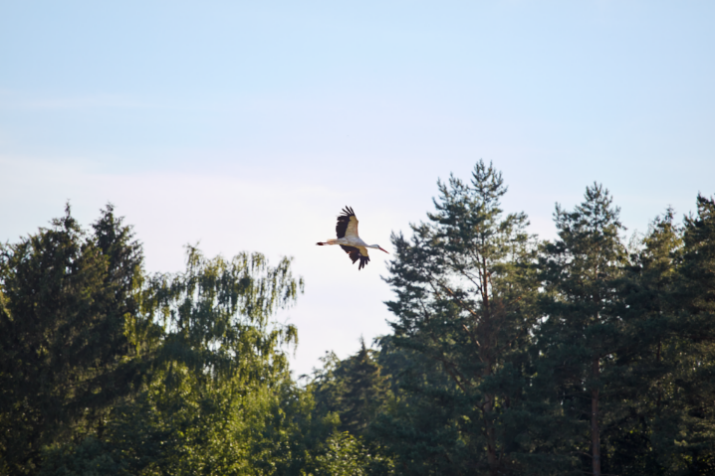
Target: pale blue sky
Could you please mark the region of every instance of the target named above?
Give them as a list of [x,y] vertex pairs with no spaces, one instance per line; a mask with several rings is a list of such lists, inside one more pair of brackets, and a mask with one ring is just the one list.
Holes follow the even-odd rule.
[[602,1],[364,2],[100,2],[0,1],[0,241],[13,241],[62,213],[65,200],[70,200],[79,219],[88,224],[107,200],[113,202],[145,245],[148,271],[173,271],[182,268],[183,244],[200,240],[207,254],[231,255],[241,250],[261,250],[274,259],[283,254],[295,256],[295,270],[306,278],[306,293],[295,308],[281,317],[298,325],[301,341],[294,363],[297,372],[307,372],[325,350],[333,349],[343,356],[357,348],[361,333],[368,339],[387,330],[384,302],[392,294],[382,280],[386,255],[378,256],[360,273],[338,249],[317,248],[314,243],[332,236],[335,216],[344,205],[353,205],[361,221],[361,235],[389,249],[389,234],[426,217],[439,177],[467,177],[477,159],[495,162],[511,189],[504,202],[507,211],[526,211],[540,236],[553,236],[551,217],[555,201],[569,208],[580,201],[586,185],[598,180],[612,191],[628,230],[645,230],[649,221],[671,203],[679,213],[693,210],[696,193],[715,194],[715,2]]

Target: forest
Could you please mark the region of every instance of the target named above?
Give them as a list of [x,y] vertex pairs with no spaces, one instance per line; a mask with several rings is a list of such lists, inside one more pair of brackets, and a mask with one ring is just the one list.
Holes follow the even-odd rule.
[[281,475],[293,476],[428,475],[715,475],[715,198],[693,192],[695,209],[678,222],[671,208],[654,218],[646,233],[627,239],[614,199],[603,184],[587,185],[582,202],[570,210],[557,205],[552,218],[557,232],[553,240],[543,240],[529,232],[526,214],[500,208],[508,187],[496,167],[478,160],[469,179],[438,180],[433,209],[406,233],[394,232],[385,280],[392,290],[390,333],[363,344],[358,352],[342,360],[329,351],[311,376],[292,377],[287,358],[300,330],[275,320],[276,312],[294,306],[303,292],[303,279],[293,274],[289,256],[271,264],[261,253],[243,253],[231,258],[205,256],[197,247],[187,246],[183,273],[147,273],[140,238],[109,203],[87,227],[76,221],[68,204],[64,215],[13,243],[0,244],[0,474],[51,476],[138,475]]

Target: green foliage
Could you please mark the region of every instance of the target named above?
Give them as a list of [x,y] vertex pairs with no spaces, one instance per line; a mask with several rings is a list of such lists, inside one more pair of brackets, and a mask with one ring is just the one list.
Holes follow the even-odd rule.
[[[406,458],[420,458],[429,467],[428,459],[437,453],[452,466],[474,474],[503,474],[518,465],[518,448],[509,444],[505,436],[520,430],[511,426],[515,420],[511,413],[522,397],[524,354],[537,316],[534,311],[536,284],[534,271],[535,245],[526,231],[528,220],[523,213],[504,215],[499,202],[506,191],[500,172],[480,161],[475,167],[470,184],[451,176],[448,184],[438,183],[440,196],[435,202],[436,212],[428,215],[431,222],[412,227],[413,235],[411,243],[398,234],[392,237],[397,256],[390,264],[388,281],[398,297],[387,305],[397,318],[392,324],[394,331],[392,342],[399,348],[414,351],[438,365],[447,378],[423,376],[421,385],[414,376],[411,383],[422,388],[414,396],[420,395],[423,400],[419,407],[431,410],[430,430],[444,436],[438,441],[423,441],[428,447]],[[396,440],[424,432],[415,428],[391,439]],[[403,428],[408,422],[402,421],[393,428]],[[421,464],[411,459],[409,464]]]
[[291,379],[286,352],[298,343],[296,327],[275,322],[275,312],[290,307],[304,288],[301,279],[292,276],[290,258],[271,266],[261,253],[242,253],[231,259],[204,257],[196,247],[188,246],[185,272],[146,276],[142,268],[142,248],[109,204],[89,231],[83,231],[67,209],[64,216],[15,244],[0,245],[0,474],[56,476],[103,475],[440,475],[444,474],[537,475],[598,474],[681,476],[715,474],[715,199],[698,196],[696,213],[677,226],[672,209],[656,219],[644,238],[628,249],[621,243],[619,213],[606,189],[596,184],[586,189],[585,200],[572,211],[556,207],[557,240],[537,245],[524,214],[503,214],[499,200],[507,192],[500,173],[479,161],[468,184],[453,177],[441,184],[429,222],[413,226],[410,240],[393,234],[396,252],[387,280],[397,296],[387,304],[395,317],[392,334],[378,339],[379,351],[363,346],[343,361],[330,352],[304,388]]
[[381,366],[375,361],[374,352],[366,347],[364,340],[361,340],[361,347],[357,354],[341,361],[330,351],[323,359],[323,368],[316,371],[308,388],[316,398],[316,415],[328,419],[335,418],[339,420],[338,430],[346,431],[355,436],[365,435],[381,409],[386,405],[391,396],[386,375],[382,375]]
[[673,212],[669,209],[664,215],[654,220],[647,235],[643,238],[641,249],[633,252],[619,287],[621,298],[619,311],[622,317],[617,358],[620,402],[618,410],[619,417],[605,434],[611,447],[610,464],[624,475],[649,474],[667,474],[662,456],[666,454],[655,450],[653,443],[658,421],[667,411],[666,395],[671,391],[678,358],[672,353],[677,336],[677,303],[673,299],[673,290],[678,277],[677,268],[682,252],[682,230],[673,223]]
[[542,274],[547,292],[542,301],[542,307],[547,318],[539,330],[540,371],[548,378],[548,383],[556,392],[550,399],[563,410],[569,434],[578,435],[566,444],[562,450],[592,455],[584,460],[584,470],[592,466],[594,473],[608,472],[604,457],[608,452],[601,452],[603,426],[613,425],[618,412],[608,405],[620,398],[619,344],[624,323],[619,311],[619,297],[617,284],[627,263],[626,247],[620,241],[619,233],[623,228],[619,220],[619,209],[613,206],[610,194],[599,184],[586,188],[585,200],[571,212],[566,212],[557,205],[554,216],[559,238],[554,242],[545,244],[541,262]]
[[597,466],[585,454],[600,455],[601,470],[605,473],[630,475],[651,474],[672,475],[707,474],[713,470],[713,424],[712,401],[714,315],[707,307],[710,280],[715,282],[708,260],[715,243],[711,214],[712,201],[698,197],[698,217],[687,217],[683,228],[674,225],[672,210],[655,220],[640,249],[631,254],[629,262],[624,258],[624,248],[618,239],[617,209],[612,208],[610,197],[598,186],[587,189],[586,201],[570,214],[557,208],[556,217],[560,240],[544,247],[542,266],[547,291],[542,302],[547,319],[539,330],[539,374],[535,381],[544,399],[563,411],[563,437],[558,452],[581,452],[583,469]]
[[52,226],[13,244],[0,246],[0,443],[0,455],[7,465],[9,474],[28,474],[37,466],[41,447],[84,433],[102,432],[103,416],[112,403],[133,391],[141,378],[142,366],[125,335],[126,322],[139,319],[135,296],[141,281],[141,249],[132,239],[130,228],[114,217],[112,207],[108,206],[95,226],[95,236],[86,236],[72,216],[68,205],[65,216],[52,222]]
[[660,458],[671,474],[706,474],[715,473],[715,406],[712,399],[715,394],[715,200],[699,195],[697,199],[697,215],[686,217],[683,229],[683,242],[682,257],[679,261],[677,280],[670,298],[673,304],[670,330],[672,337],[669,341],[667,358],[676,367],[669,375],[668,384],[663,393],[663,411],[655,424],[654,446],[668,457]]
[[348,432],[335,433],[328,438],[325,450],[314,458],[314,470],[308,474],[312,476],[386,476],[395,474],[393,461],[389,458],[384,456],[378,451],[370,450],[360,439],[355,437]]
[[[242,254],[229,261],[219,257],[210,260],[203,257],[196,248],[188,247],[186,272],[175,275],[160,275],[151,279],[145,293],[152,319],[161,322],[165,330],[154,355],[150,382],[139,398],[115,409],[107,440],[134,474],[272,474],[290,464],[290,439],[297,430],[291,421],[294,415],[285,415],[281,399],[301,398],[290,389],[284,346],[296,341],[296,329],[271,322],[270,317],[277,309],[292,305],[303,284],[291,276],[289,260],[285,259],[272,268],[261,254]],[[297,404],[296,414],[309,413],[310,403]],[[276,413],[284,413],[283,418],[276,420]]]
[[318,369],[314,369],[308,386],[315,399],[315,409],[316,413],[325,417],[333,418],[337,427],[340,419],[338,414],[342,408],[342,396],[345,392],[345,383],[343,378],[344,374],[342,368],[346,363],[340,360],[333,351],[326,351],[325,355],[319,359],[322,364],[322,368]]
[[185,272],[172,276],[160,275],[151,280],[150,288],[154,304],[152,318],[163,323],[165,334],[157,359],[164,367],[164,384],[168,389],[180,384],[185,374],[201,383],[226,384],[238,391],[256,382],[270,383],[283,374],[287,368],[283,345],[297,343],[297,332],[294,326],[285,326],[269,321],[275,310],[291,305],[302,288],[302,281],[293,279],[290,270],[290,260],[285,258],[274,268],[269,266],[263,255],[241,253],[228,262],[220,257],[208,260],[193,246],[187,249],[187,268]]
[[88,437],[77,445],[53,445],[45,449],[43,457],[44,463],[38,474],[42,476],[108,476],[128,474],[126,466],[114,455],[108,450],[107,445],[93,437]]
[[370,434],[377,443],[382,444],[395,456],[399,474],[469,474],[473,469],[470,465],[474,458],[474,449],[467,445],[462,428],[472,422],[462,413],[469,402],[465,399],[459,400],[460,395],[456,385],[438,362],[421,353],[411,349],[394,345],[392,335],[380,339],[381,347],[378,360],[389,376],[393,386],[394,396],[372,426]]
[[341,428],[355,435],[364,434],[376,416],[378,411],[388,398],[386,379],[381,374],[379,365],[374,361],[365,345],[365,341],[361,339],[361,347],[357,354],[349,359],[345,371],[345,391],[342,397],[343,410],[341,412]]
[[2,352],[0,429],[3,473],[59,475],[102,474],[299,474],[314,447],[319,447],[335,427],[330,420],[313,419],[313,395],[292,384],[284,350],[297,343],[297,329],[271,321],[275,312],[293,304],[304,283],[292,277],[289,258],[271,267],[263,255],[242,253],[229,261],[222,258],[206,259],[195,247],[188,247],[186,272],[170,275],[143,276],[141,248],[109,205],[93,227],[93,234],[84,233],[69,213],[38,234],[2,248],[0,300],[0,348]]

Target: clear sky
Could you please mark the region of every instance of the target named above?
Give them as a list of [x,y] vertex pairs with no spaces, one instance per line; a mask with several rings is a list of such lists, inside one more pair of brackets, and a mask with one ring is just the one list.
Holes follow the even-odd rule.
[[0,241],[14,241],[61,215],[68,199],[77,218],[87,226],[110,201],[143,241],[148,272],[182,270],[185,244],[199,242],[206,254],[231,256],[241,250],[265,252],[274,262],[282,255],[294,256],[294,271],[306,279],[306,290],[296,306],[278,317],[298,325],[300,342],[292,364],[297,374],[308,372],[328,348],[344,357],[358,348],[360,335],[367,339],[388,332],[386,302],[392,295],[384,281],[388,256],[376,250],[371,263],[359,273],[340,249],[316,247],[314,242],[333,237],[336,214],[347,204],[356,209],[362,238],[391,250],[389,235],[424,219],[436,193],[436,180],[453,174],[466,179],[477,160],[492,161],[503,173],[510,190],[503,203],[506,211],[526,211],[540,237],[553,237],[552,212],[557,201],[568,209],[581,201],[586,186],[598,180],[613,193],[629,232],[646,230],[649,222],[671,204],[681,215],[693,210],[697,193],[715,194],[715,1],[351,1],[123,1],[0,1]]

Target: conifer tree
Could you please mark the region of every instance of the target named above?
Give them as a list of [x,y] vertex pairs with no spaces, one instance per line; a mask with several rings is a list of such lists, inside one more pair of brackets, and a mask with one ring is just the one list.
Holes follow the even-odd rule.
[[677,318],[672,330],[675,336],[670,357],[677,362],[677,367],[673,373],[673,381],[668,400],[668,412],[662,419],[657,438],[659,449],[673,456],[670,464],[682,473],[702,475],[715,473],[715,406],[712,399],[715,394],[715,199],[697,195],[697,213],[686,217],[683,229],[683,250],[674,297],[678,311]]
[[101,431],[101,415],[117,399],[133,391],[131,383],[140,376],[141,370],[132,357],[132,350],[125,333],[126,320],[138,318],[135,299],[141,280],[141,248],[132,238],[131,230],[115,217],[110,204],[95,226],[95,236],[87,235],[72,216],[68,204],[64,218],[52,220],[52,226],[11,245],[0,247],[0,455],[7,465],[9,474],[24,474],[36,467],[41,447],[54,441],[76,437],[86,432]]
[[635,257],[624,282],[624,314],[626,325],[619,361],[627,371],[623,373],[618,385],[629,393],[624,401],[630,421],[614,440],[614,464],[622,475],[652,474],[656,475],[707,474],[715,471],[715,454],[712,436],[715,428],[715,416],[712,411],[713,379],[715,372],[715,318],[711,304],[715,280],[712,266],[715,253],[715,207],[712,200],[698,196],[696,215],[686,217],[684,227],[675,226],[672,210],[655,220],[651,230],[643,241],[643,248]]
[[511,413],[522,393],[522,358],[536,317],[532,307],[537,286],[532,273],[533,243],[526,231],[527,217],[522,213],[504,215],[499,201],[507,190],[500,173],[479,160],[468,183],[451,176],[447,184],[438,183],[440,196],[434,201],[436,212],[427,214],[430,222],[412,226],[413,236],[410,243],[401,235],[392,236],[397,256],[390,264],[388,281],[397,297],[387,305],[395,316],[393,342],[398,348],[411,349],[439,365],[440,370],[448,380],[446,385],[434,382],[424,394],[433,400],[432,418],[440,415],[445,419],[440,424],[454,440],[450,443],[439,443],[428,451],[439,451],[454,469],[459,467],[473,474],[504,474],[516,465],[515,450],[504,438],[513,432]]
[[333,415],[340,419],[339,430],[348,432],[354,436],[364,436],[380,410],[390,397],[390,392],[387,377],[383,375],[381,367],[374,355],[374,351],[367,348],[363,339],[361,339],[361,347],[357,353],[341,361],[333,352],[328,352],[322,360],[323,368],[315,371],[310,388],[316,399],[316,414],[322,417]]
[[595,476],[601,475],[603,466],[602,427],[612,386],[607,385],[613,381],[622,322],[619,312],[619,298],[617,285],[626,264],[627,252],[618,235],[624,229],[619,220],[619,209],[613,206],[611,194],[598,183],[586,188],[585,200],[570,213],[557,205],[554,217],[559,239],[545,245],[541,261],[544,281],[548,294],[542,302],[546,318],[538,334],[539,350],[542,355],[541,374],[557,386],[557,393],[551,403],[560,405],[570,418],[574,429],[589,427],[580,443],[576,442],[576,451],[590,455],[590,472]]
[[364,435],[370,424],[374,420],[381,405],[385,403],[388,391],[385,377],[381,375],[380,367],[372,357],[365,344],[364,339],[361,339],[361,349],[347,360],[342,377],[345,383],[345,389],[341,399],[342,406],[340,414],[341,420],[341,428],[355,436]]
[[662,466],[653,447],[654,422],[663,415],[668,391],[672,383],[672,374],[678,363],[670,358],[676,314],[673,299],[673,287],[677,277],[677,268],[682,250],[682,231],[674,222],[674,212],[669,208],[664,215],[658,217],[653,221],[647,234],[639,244],[639,249],[631,249],[630,264],[626,268],[619,286],[621,297],[619,313],[622,317],[618,354],[613,370],[613,378],[618,381],[619,394],[622,404],[609,432],[613,451],[610,459],[613,470],[623,475],[662,474]]

